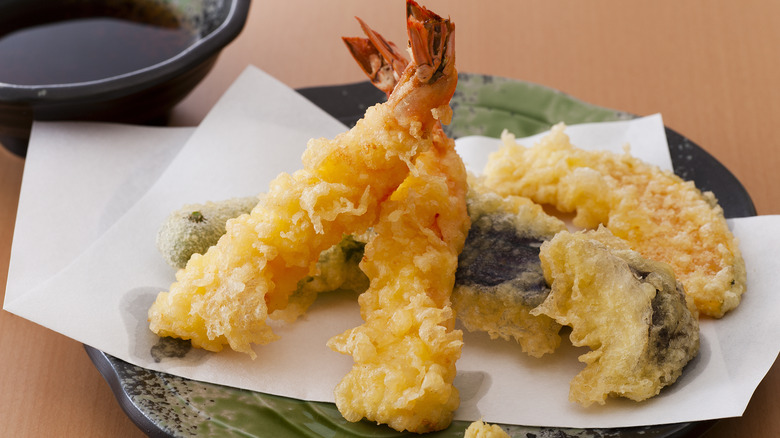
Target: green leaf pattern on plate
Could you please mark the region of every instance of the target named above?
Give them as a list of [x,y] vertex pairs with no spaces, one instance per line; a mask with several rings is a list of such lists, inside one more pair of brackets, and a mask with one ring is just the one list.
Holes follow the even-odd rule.
[[471,135],[481,135],[498,138],[505,128],[520,138],[548,130],[553,125],[559,122],[570,124],[624,120],[632,118],[630,114],[600,107],[583,102],[559,91],[533,83],[492,76],[461,73],[459,77],[458,86],[451,102],[453,113],[452,123],[445,128],[451,137],[455,138]]

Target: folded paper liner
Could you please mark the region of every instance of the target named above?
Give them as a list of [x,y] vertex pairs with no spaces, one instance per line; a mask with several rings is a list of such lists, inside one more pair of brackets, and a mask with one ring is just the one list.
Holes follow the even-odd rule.
[[[198,128],[158,128],[82,122],[45,122],[35,123],[26,161],[11,257],[4,309],[135,365],[192,379],[306,400],[333,401],[333,388],[352,366],[352,359],[326,348],[328,338],[362,323],[354,296],[342,293],[323,294],[303,318],[292,324],[273,323],[281,339],[269,345],[256,347],[257,359],[230,351],[214,353],[193,349],[184,358],[156,361],[149,351],[159,340],[147,327],[147,311],[158,292],[168,289],[175,276],[154,247],[157,230],[168,214],[182,205],[259,194],[280,171],[292,172],[301,166],[300,158],[309,137],[333,137],[347,128],[292,90],[253,66],[238,78]],[[568,401],[569,380],[584,367],[576,358],[587,351],[564,342],[557,352],[539,359],[526,356],[514,342],[489,339],[486,334],[464,332],[464,346],[455,383],[462,397],[455,419],[536,426],[592,428],[623,427],[697,421],[741,415],[757,385],[772,366],[780,350],[780,294],[775,293],[774,273],[780,271],[780,260],[775,253],[780,244],[780,216],[761,216],[728,220],[745,256],[749,283],[741,305],[721,320],[701,320],[701,352],[686,368],[681,378],[658,396],[642,403],[610,398],[606,405],[584,408]],[[656,115],[629,121],[570,126],[566,129],[576,147],[621,150],[628,143],[634,155],[668,170],[671,166],[661,116]],[[480,137],[457,138],[457,148],[470,170],[478,173],[499,140]],[[532,139],[519,139],[520,144],[533,145]]]

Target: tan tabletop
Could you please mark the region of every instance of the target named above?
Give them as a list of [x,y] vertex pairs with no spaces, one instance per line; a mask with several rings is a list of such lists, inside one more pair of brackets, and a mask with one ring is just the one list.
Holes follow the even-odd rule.
[[[643,115],[661,112],[667,125],[693,140],[727,166],[747,188],[760,214],[780,214],[780,141],[776,139],[780,120],[780,1],[749,0],[625,2],[617,0],[565,1],[460,1],[430,0],[422,4],[453,19],[457,27],[457,64],[460,71],[497,75],[526,80],[556,88],[591,103]],[[255,1],[245,31],[224,51],[213,71],[174,111],[172,124],[196,126],[212,105],[247,65],[252,63],[292,87],[349,83],[364,80],[340,40],[340,36],[361,34],[354,16],[359,16],[396,43],[406,43],[403,0],[376,2],[345,0],[321,2],[299,0]],[[0,436],[27,437],[40,436],[127,437],[144,436],[120,409],[109,388],[89,360],[81,344],[8,313],[0,312]],[[743,417],[719,421],[706,438],[780,436],[780,365],[776,364],[758,388]],[[24,160],[0,149],[0,283],[3,295]]]

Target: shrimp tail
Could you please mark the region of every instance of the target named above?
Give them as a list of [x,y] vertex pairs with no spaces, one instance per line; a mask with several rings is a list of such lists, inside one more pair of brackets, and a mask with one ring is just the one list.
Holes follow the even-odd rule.
[[[410,119],[421,124],[422,131],[430,131],[437,122],[449,123],[451,114],[449,103],[457,85],[457,72],[455,66],[454,37],[455,26],[449,19],[445,19],[423,7],[419,6],[414,0],[408,0],[406,22],[412,60],[405,69],[388,99],[388,103],[394,110],[395,118],[402,122]],[[428,114],[421,114],[419,110],[422,106],[432,109]]]
[[374,85],[389,96],[406,68],[409,62],[402,54],[395,44],[387,40],[368,26],[364,21],[356,17],[367,38],[353,37],[344,37],[343,40],[358,63]]
[[[454,92],[457,81],[457,72],[455,68],[454,43],[454,25],[449,19],[445,19],[423,7],[419,6],[414,0],[408,0],[407,5],[407,30],[412,61],[411,65],[401,53],[396,45],[371,28],[362,20],[356,17],[366,37],[346,37],[342,38],[354,58],[372,83],[387,95],[390,102],[400,109],[398,116],[401,120],[409,102],[417,102],[435,95],[438,99],[447,98],[442,104],[425,103],[434,110],[434,118],[447,124],[449,111],[440,111],[448,102]],[[428,94],[417,98],[414,94]]]
[[368,77],[372,84],[389,96],[392,92],[401,74],[394,69],[392,64],[388,63],[384,53],[380,52],[375,44],[369,38],[351,37],[342,37],[343,40],[354,58]]
[[432,82],[443,76],[451,75],[454,70],[454,24],[448,19],[444,19],[431,11],[419,5],[414,0],[408,0],[407,5],[407,27],[413,61],[418,67],[416,73],[419,80],[423,82]]

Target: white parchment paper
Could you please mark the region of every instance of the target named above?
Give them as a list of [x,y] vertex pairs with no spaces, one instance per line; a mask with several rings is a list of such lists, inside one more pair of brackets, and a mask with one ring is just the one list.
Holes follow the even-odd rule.
[[[7,310],[136,365],[199,380],[309,400],[333,401],[332,389],[352,365],[351,358],[333,352],[324,345],[330,337],[363,322],[353,295],[338,293],[322,295],[305,317],[293,324],[275,326],[282,340],[257,348],[258,359],[227,351],[216,354],[194,349],[183,358],[157,361],[150,352],[159,339],[146,328],[146,311],[158,292],[167,289],[175,275],[155,250],[155,233],[167,214],[185,204],[261,193],[279,172],[296,170],[309,137],[333,137],[345,127],[277,80],[251,67],[231,87],[198,128],[155,128],[89,123],[48,122],[35,124],[26,162],[4,306]],[[780,262],[772,250],[780,246],[780,217],[767,216],[730,220],[748,265],[748,290],[740,307],[721,320],[701,320],[702,349],[677,383],[643,404],[611,398],[606,406],[585,409],[568,402],[568,382],[583,367],[576,358],[586,350],[574,348],[565,341],[559,351],[542,359],[526,357],[513,342],[491,341],[486,335],[467,333],[456,381],[463,400],[455,418],[525,425],[571,427],[619,427],[692,421],[741,415],[756,387],[776,359],[780,346],[780,321],[775,316],[780,299],[773,291],[772,274],[780,269]],[[667,169],[671,167],[660,115],[630,121],[572,126],[567,129],[575,145],[588,148],[608,148],[619,151],[629,143],[633,154]],[[490,151],[498,147],[496,139],[470,137],[458,140],[458,149],[470,169],[479,171]],[[529,146],[534,139],[520,139]]]

